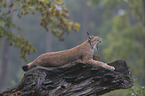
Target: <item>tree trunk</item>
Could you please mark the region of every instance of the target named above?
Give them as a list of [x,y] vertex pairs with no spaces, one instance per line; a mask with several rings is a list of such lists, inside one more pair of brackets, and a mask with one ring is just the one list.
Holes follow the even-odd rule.
[[52,36],[51,32],[47,32],[46,35],[46,52],[51,52],[51,46],[52,48],[51,43],[51,34]]
[[5,96],[94,96],[104,94],[113,90],[120,89],[124,89],[132,87],[133,84],[130,69],[128,65],[125,61],[121,60],[118,60],[114,62],[109,64],[110,65],[115,67],[116,69],[115,71],[111,71],[95,65],[79,63],[76,62],[65,65],[64,66],[47,68],[38,66],[32,69],[25,73],[23,78],[20,83],[17,84],[17,85],[10,89],[8,89],[0,93],[0,95]]
[[89,31],[88,28],[89,23],[88,25],[89,21],[89,11],[88,0],[84,0],[82,1],[83,3],[83,17],[82,15],[83,19],[82,24],[83,22],[82,27],[82,41],[85,41],[87,38],[87,32]]
[[[1,89],[5,86],[7,71],[8,67],[9,55],[9,45],[7,40],[5,39],[3,39],[2,52],[2,59],[1,68],[0,81],[0,89]],[[13,2],[13,0],[7,0],[8,4],[8,6],[12,3],[10,2]],[[9,16],[8,17],[12,18],[12,13],[11,13],[7,15]],[[8,11],[9,10],[13,9],[11,8],[13,7],[8,7]],[[10,31],[10,28],[7,28],[8,31]]]
[[7,40],[5,39],[3,39],[2,52],[2,57],[1,68],[0,81],[0,89],[4,88],[6,80],[7,71],[8,67],[9,53],[9,45]]
[[[143,0],[144,12],[143,20],[144,24],[144,28],[145,26],[145,1]],[[145,78],[144,76],[143,82],[143,86],[145,86]],[[144,57],[144,70],[145,68],[145,55]],[[145,49],[145,43],[144,45],[144,51]]]

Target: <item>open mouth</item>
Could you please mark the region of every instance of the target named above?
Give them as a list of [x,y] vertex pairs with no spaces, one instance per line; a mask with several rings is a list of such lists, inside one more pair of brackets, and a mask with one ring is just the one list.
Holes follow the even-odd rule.
[[102,39],[100,40],[99,41],[96,45],[96,48],[98,51],[99,47],[99,43],[103,42],[102,41]]
[[99,47],[99,43],[97,43],[96,48],[98,51]]
[[97,51],[99,48],[99,43],[103,42],[101,41],[97,43],[96,46]]

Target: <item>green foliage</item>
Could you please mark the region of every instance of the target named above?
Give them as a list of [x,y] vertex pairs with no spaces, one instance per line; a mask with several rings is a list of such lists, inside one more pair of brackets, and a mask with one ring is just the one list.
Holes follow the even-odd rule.
[[16,47],[20,48],[20,57],[24,59],[26,62],[27,60],[25,56],[25,54],[30,54],[31,52],[35,52],[35,48],[34,50],[33,45],[31,42],[29,42],[23,37],[19,34],[16,36],[11,32],[6,30],[1,27],[0,28],[0,37],[2,37],[8,40],[9,41],[9,45],[11,45],[12,47],[12,45]]
[[[132,71],[136,78],[140,78],[138,79],[142,82],[139,83],[144,83],[145,79],[144,71],[145,65],[145,37],[144,39],[145,33],[145,15],[144,13],[145,9],[144,4],[145,6],[145,1],[143,0],[112,0],[112,2],[111,2],[108,0],[102,0],[96,4],[101,4],[104,9],[105,23],[107,22],[111,23],[106,26],[107,25],[102,25],[102,28],[106,29],[108,25],[109,26],[111,27],[110,29],[106,31],[106,34],[103,34],[106,40],[105,41],[105,47],[102,51],[106,60],[110,62],[111,62],[117,59],[125,59],[130,64]],[[112,20],[107,20],[107,19],[111,19]]]
[[145,87],[140,87],[142,86],[135,88],[133,87],[127,90],[127,94],[126,92],[125,96],[144,96],[145,94]]
[[103,95],[104,96],[144,96],[145,94],[145,87],[137,86],[132,86],[134,87],[124,90],[123,89],[121,90],[113,91]]
[[20,9],[21,13],[20,11],[18,15],[20,17],[23,15],[27,15],[29,13],[35,14],[37,10],[39,13],[40,11],[41,17],[40,15],[41,21],[41,26],[43,26],[46,30],[47,31],[49,30],[53,32],[55,36],[59,37],[61,40],[61,37],[65,31],[67,34],[71,29],[75,29],[73,30],[78,31],[78,29],[80,26],[78,23],[74,22],[71,20],[70,21],[70,17],[68,13],[69,11],[64,5],[64,1],[62,0],[21,0],[19,1],[19,5],[23,10],[21,11]]
[[50,31],[54,33],[53,34],[61,40],[63,40],[62,36],[65,32],[66,33],[68,34],[72,29],[76,31],[78,31],[80,26],[78,23],[71,20],[70,21],[69,11],[64,5],[64,1],[62,0],[13,0],[10,2],[9,2],[6,0],[0,0],[0,37],[4,38],[8,40],[10,45],[14,45],[16,47],[20,48],[20,57],[22,57],[26,62],[26,54],[30,54],[31,52],[35,52],[35,49],[33,48],[33,44],[31,43],[23,37],[20,33],[20,32],[16,34],[16,32],[12,32],[11,33],[10,28],[14,28],[20,31],[20,27],[15,25],[12,21],[12,13],[16,13],[18,18],[20,18],[25,15],[28,15],[29,13],[34,14],[37,12],[39,12],[41,21],[40,25],[44,27],[46,31]]

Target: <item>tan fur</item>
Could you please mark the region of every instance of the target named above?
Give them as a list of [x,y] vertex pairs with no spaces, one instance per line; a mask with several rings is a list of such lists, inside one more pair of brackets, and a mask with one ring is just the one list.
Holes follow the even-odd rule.
[[90,40],[87,40],[83,43],[71,49],[62,51],[55,52],[45,53],[41,55],[36,59],[32,62],[28,64],[28,67],[29,69],[34,66],[38,65],[47,67],[52,66],[61,66],[65,64],[70,63],[75,61],[83,63],[87,63],[95,65],[101,66],[107,69],[111,70],[115,70],[115,68],[111,66],[110,66],[105,63],[98,61],[93,60],[94,49],[96,48],[96,44],[102,41],[102,39],[97,36],[92,36],[93,39],[89,41]]

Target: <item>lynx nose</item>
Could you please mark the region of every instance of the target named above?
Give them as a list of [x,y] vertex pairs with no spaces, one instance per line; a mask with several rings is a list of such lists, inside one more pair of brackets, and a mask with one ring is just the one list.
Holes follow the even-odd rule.
[[99,43],[103,42],[103,39],[99,38]]

